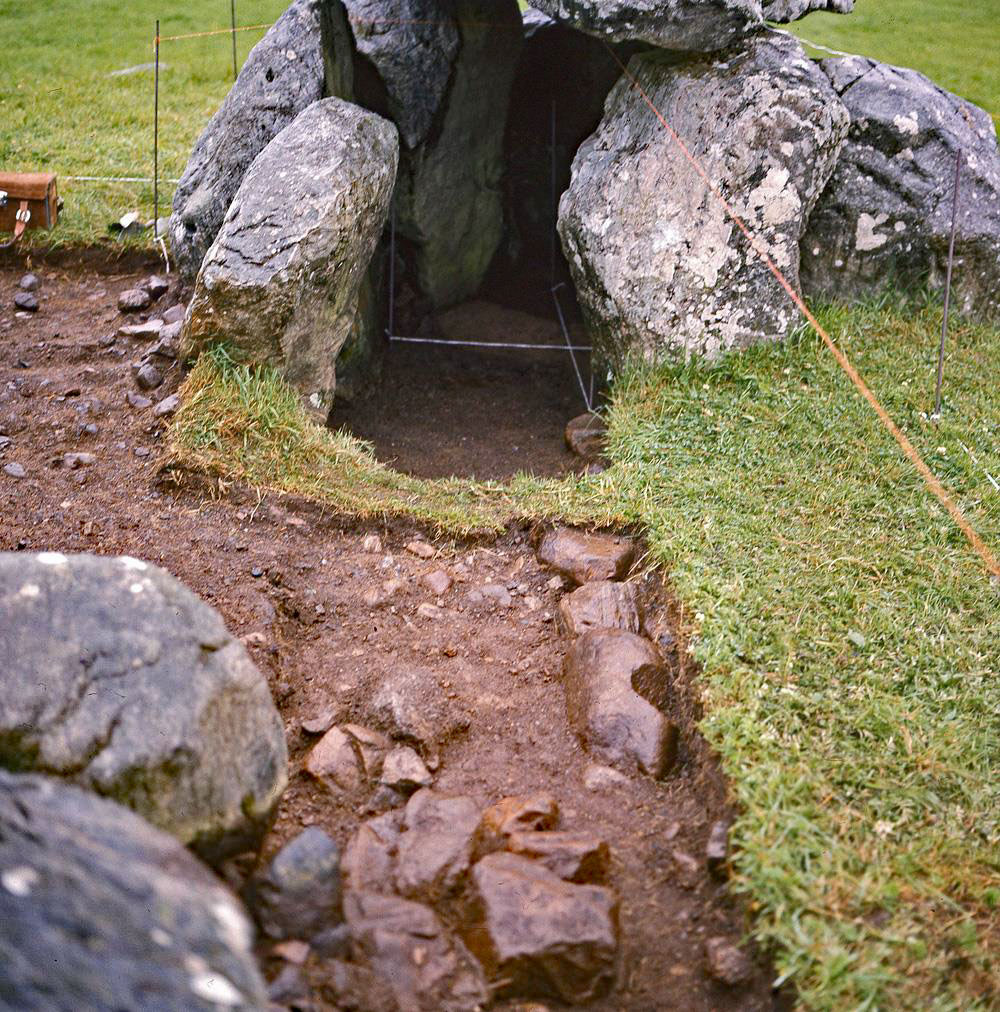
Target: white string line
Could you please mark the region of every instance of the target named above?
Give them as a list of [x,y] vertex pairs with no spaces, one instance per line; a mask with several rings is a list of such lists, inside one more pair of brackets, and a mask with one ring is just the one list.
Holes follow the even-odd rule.
[[768,29],[772,32],[792,38],[809,47],[839,57],[850,57],[858,55],[836,50],[811,41],[788,31],[776,28],[772,26],[768,25]]
[[[61,178],[65,180],[74,181],[111,182],[154,183],[153,177],[120,177],[98,176],[82,176],[62,175]],[[178,184],[180,179],[161,179],[160,182]]]
[[578,346],[558,344],[537,344],[459,340],[406,337],[390,335],[389,340],[393,342],[406,343],[439,345],[455,347],[470,347],[490,349],[512,349],[523,350],[572,351],[591,352],[590,346]]

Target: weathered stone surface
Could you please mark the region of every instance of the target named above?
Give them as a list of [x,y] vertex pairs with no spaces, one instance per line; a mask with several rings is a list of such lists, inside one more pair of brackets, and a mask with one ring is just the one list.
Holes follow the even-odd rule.
[[612,891],[604,887],[569,884],[534,862],[507,852],[485,856],[472,870],[472,885],[481,920],[466,938],[470,948],[483,965],[489,978],[497,983],[500,996],[554,998],[578,1005],[602,996],[613,986],[618,942],[617,901]]
[[565,431],[565,440],[568,447],[572,452],[581,457],[590,460],[597,459],[603,454],[607,430],[604,421],[600,416],[593,413],[588,412],[571,420],[567,425]]
[[537,556],[540,562],[554,569],[577,584],[583,584],[595,581],[623,579],[635,558],[635,542],[625,537],[591,534],[568,528],[562,528],[546,533],[539,546]]
[[482,970],[459,940],[449,937],[435,913],[427,906],[398,898],[370,893],[349,892],[345,897],[345,911],[356,953],[392,991],[399,1008],[416,1012],[474,1012],[487,1003],[487,992]]
[[[589,331],[600,359],[615,368],[630,353],[651,361],[670,355],[709,355],[789,335],[800,316],[785,292],[628,79],[624,77],[608,97],[605,116],[597,132],[581,147],[574,162],[572,183],[560,201],[559,230]],[[847,130],[847,113],[824,75],[790,36],[761,36],[750,41],[743,53],[678,65],[656,52],[634,56],[628,68],[793,286],[798,286],[799,244],[810,212],[830,176]]]
[[341,872],[345,891],[391,893],[393,888],[395,858],[403,823],[403,811],[396,810],[368,820],[359,827],[345,850],[341,865]]
[[171,836],[157,830],[125,808],[49,778],[0,772],[0,964],[3,968],[0,1002],[5,1008],[22,1010],[151,1009],[217,1010],[221,1008],[255,1010],[266,1007],[265,990],[251,951],[252,929],[241,907],[228,891]]
[[287,755],[282,724],[265,681],[240,643],[229,634],[219,614],[161,569],[132,558],[0,553],[0,657],[0,754],[4,765],[19,770],[35,769],[62,776],[131,807],[146,819],[212,858],[253,843],[266,824],[286,784]]
[[429,787],[433,781],[433,777],[417,753],[410,746],[397,746],[385,756],[380,782],[384,785],[395,789],[406,795],[420,788]]
[[647,640],[622,630],[594,630],[578,638],[569,649],[564,660],[564,684],[569,720],[587,749],[605,762],[629,772],[638,769],[654,777],[660,777],[670,769],[676,756],[677,729],[661,711],[636,690],[648,685],[656,689],[665,681],[664,663],[659,651]]
[[633,584],[603,580],[585,584],[561,599],[558,608],[557,618],[560,631],[569,638],[575,638],[593,629],[618,629],[637,634],[641,631],[642,615],[636,590]]
[[184,343],[187,354],[210,342],[224,339],[242,359],[274,366],[303,393],[307,404],[325,419],[334,399],[337,355],[355,327],[360,287],[387,217],[397,168],[398,145],[394,126],[379,117],[334,97],[316,102],[273,139],[249,169],[199,273],[195,293],[185,322]]
[[390,741],[379,733],[357,725],[347,724],[340,727],[331,728],[312,749],[305,765],[306,772],[322,782],[333,791],[355,793],[370,785],[381,774],[383,760],[390,747]]
[[704,52],[720,49],[736,42],[749,31],[762,25],[761,0],[602,0],[533,0],[533,6],[561,22],[583,31],[615,41],[640,40],[664,49],[685,50]]
[[763,7],[763,16],[770,21],[780,23],[786,23],[797,20],[814,11],[827,11],[833,13],[848,14],[852,12],[854,7],[854,0],[764,0]]
[[474,841],[481,813],[472,798],[444,796],[423,788],[412,796],[405,809],[403,822],[404,830],[398,842],[394,884],[400,894],[409,898],[434,902],[450,893],[470,866]]
[[307,107],[327,94],[349,100],[352,96],[352,61],[350,39],[340,4],[319,0],[295,0],[250,53],[232,89],[196,143],[175,194],[170,229],[172,251],[182,275],[190,281],[195,277],[251,164],[267,145]]
[[728,840],[729,834],[729,823],[725,820],[718,820],[712,826],[705,850],[706,863],[710,872],[717,877],[725,877],[726,865],[728,860],[729,846]]
[[436,306],[453,304],[478,289],[504,230],[500,186],[503,175],[503,141],[510,87],[520,46],[520,16],[516,0],[457,0],[445,6],[433,0],[347,0],[346,4],[359,50],[370,59],[378,80],[378,93],[369,94],[359,80],[359,101],[390,116],[398,124],[403,144],[396,200],[397,228],[400,238],[413,244],[412,269],[418,289]]
[[752,974],[752,966],[747,956],[738,946],[721,936],[715,936],[707,939],[705,943],[705,951],[707,968],[710,975],[721,982],[730,986],[734,986],[746,982]]
[[246,892],[247,904],[265,934],[274,939],[293,939],[308,940],[325,929],[336,925],[341,920],[340,854],[335,842],[318,827],[308,827],[280,850],[263,874],[251,879]]
[[589,833],[576,831],[557,831],[553,832],[514,832],[508,838],[507,849],[513,853],[536,861],[563,880],[578,883],[600,883],[606,878],[610,863],[610,851],[607,843]]
[[914,70],[889,66],[863,57],[824,60],[821,65],[851,115],[850,133],[832,178],[811,217],[802,245],[802,282],[806,294],[845,300],[868,296],[890,286],[906,289],[944,286],[950,237],[955,163],[961,151],[960,195],[952,295],[953,305],[965,314],[987,319],[1000,319],[1000,156],[994,124],[987,112],[940,88]]
[[129,313],[138,312],[146,309],[151,305],[152,299],[148,291],[139,288],[124,291],[119,296],[117,304],[119,310],[123,313]]

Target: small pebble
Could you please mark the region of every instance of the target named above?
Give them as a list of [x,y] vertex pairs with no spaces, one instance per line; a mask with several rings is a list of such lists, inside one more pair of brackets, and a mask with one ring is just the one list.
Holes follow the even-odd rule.
[[21,278],[19,284],[20,289],[26,292],[34,292],[38,290],[40,286],[40,279],[32,273],[28,273]]
[[361,546],[363,552],[375,554],[380,554],[383,549],[382,542],[377,534],[369,534],[364,537]]
[[120,294],[117,304],[120,311],[124,313],[137,312],[147,309],[151,305],[152,299],[149,293],[142,289],[131,289]]
[[145,458],[149,457],[150,453],[149,449],[145,447],[136,447],[134,450],[134,454],[136,457]]
[[127,402],[134,408],[143,409],[150,407],[153,403],[151,399],[142,395],[129,391],[126,395]]
[[83,467],[90,466],[96,462],[97,458],[94,454],[83,452],[70,452],[63,455],[63,463],[66,468],[73,470]]
[[17,310],[28,313],[35,313],[39,308],[38,298],[30,292],[17,292],[14,298],[14,304]]
[[251,570],[251,576],[256,579],[263,576],[263,570],[259,567],[254,566]]
[[185,306],[179,304],[169,308],[163,312],[162,317],[164,323],[168,325],[182,322],[185,316],[186,310]]
[[418,557],[424,559],[431,559],[436,553],[435,549],[426,542],[418,541],[414,541],[406,544],[406,550]]
[[153,366],[149,363],[142,363],[136,371],[135,378],[137,383],[142,390],[152,390],[162,384],[163,380],[162,374]]
[[18,479],[26,477],[26,472],[23,466],[16,462],[12,462],[5,465],[3,469],[4,473],[13,478],[18,478]]
[[172,394],[160,401],[156,406],[153,412],[154,416],[159,417],[163,417],[171,415],[175,413],[179,406],[179,396],[176,394]]

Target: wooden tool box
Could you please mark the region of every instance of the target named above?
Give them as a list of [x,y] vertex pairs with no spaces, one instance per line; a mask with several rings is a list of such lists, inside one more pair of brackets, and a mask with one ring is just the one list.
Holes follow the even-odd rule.
[[52,229],[57,223],[60,204],[57,192],[56,176],[48,173],[0,173],[0,232],[14,232],[17,239],[27,228],[39,228]]

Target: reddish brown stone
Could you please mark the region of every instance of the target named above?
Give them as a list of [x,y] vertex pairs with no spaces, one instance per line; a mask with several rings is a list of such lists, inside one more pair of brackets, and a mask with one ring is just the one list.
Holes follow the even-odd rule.
[[735,986],[746,982],[752,976],[752,966],[748,957],[739,947],[723,937],[717,936],[706,939],[705,948],[707,968],[710,975],[721,982],[730,986]]
[[605,995],[614,985],[618,942],[617,899],[610,889],[598,886],[569,884],[534,862],[510,853],[495,853],[484,858],[472,870],[472,885],[479,919],[468,935],[469,945],[494,983],[499,997],[554,998],[579,1005]]
[[618,630],[594,630],[578,638],[569,649],[564,661],[564,683],[569,720],[587,749],[610,764],[630,772],[636,769],[658,778],[670,769],[676,757],[677,729],[662,712],[636,691],[634,686],[662,684],[665,677],[663,660],[657,649],[648,641],[636,635]]
[[403,812],[397,810],[369,820],[360,826],[349,843],[341,860],[341,873],[344,889],[359,892],[392,892],[396,852],[402,827]]
[[579,585],[600,580],[617,580],[625,577],[635,557],[635,544],[631,539],[623,537],[591,534],[568,528],[561,528],[545,535],[538,549],[537,556],[540,562],[554,569]]
[[555,830],[559,820],[559,805],[553,796],[545,792],[538,792],[531,795],[505,798],[483,812],[479,828],[477,848],[480,855],[504,848],[507,839],[513,832],[537,830]]
[[482,970],[460,941],[449,936],[433,911],[427,906],[398,898],[367,893],[350,893],[345,896],[344,907],[355,949],[379,979],[391,989],[400,1010],[408,1012],[473,1012],[486,1004],[487,993]]
[[333,728],[325,734],[310,752],[305,768],[308,773],[331,788],[349,792],[357,791],[363,783],[363,774],[352,739],[339,728]]
[[593,629],[607,629],[612,628],[638,634],[642,624],[640,607],[636,590],[633,584],[608,581],[598,581],[583,585],[560,600],[557,616],[559,630],[568,638],[575,638]]
[[572,419],[567,425],[565,431],[565,440],[568,447],[573,453],[587,460],[595,460],[603,453],[607,430],[604,420],[598,415],[588,412]]
[[479,808],[471,798],[442,796],[427,788],[416,792],[406,805],[403,822],[404,828],[397,849],[395,884],[398,892],[403,896],[428,902],[434,902],[453,891],[471,864],[473,845],[479,821]]
[[610,863],[610,851],[607,843],[586,832],[558,831],[554,832],[513,832],[507,842],[507,850],[536,861],[563,880],[576,883],[596,883],[605,881]]

